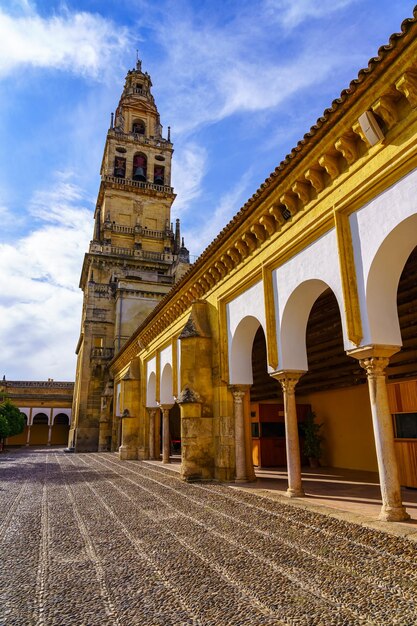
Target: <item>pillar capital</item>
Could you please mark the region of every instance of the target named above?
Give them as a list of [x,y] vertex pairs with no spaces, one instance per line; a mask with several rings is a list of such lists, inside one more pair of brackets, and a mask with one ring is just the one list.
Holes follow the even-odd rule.
[[248,390],[250,389],[251,385],[247,384],[235,384],[233,385],[229,385],[228,389],[229,389],[233,396],[233,398],[235,403],[242,403],[245,396]]
[[159,408],[163,411],[168,411],[172,409],[174,405],[174,403],[161,403],[159,406]]
[[392,345],[374,344],[369,344],[368,346],[364,346],[352,349],[347,351],[346,354],[351,357],[358,359],[359,361],[366,360],[373,358],[380,359],[389,359],[394,354],[401,350],[401,346]]
[[149,416],[154,417],[157,411],[158,409],[159,411],[159,407],[146,407],[146,411],[148,412]]
[[295,387],[303,374],[307,373],[303,370],[278,370],[280,371],[273,372],[269,374],[270,376],[279,382],[283,390],[288,394],[295,393]]

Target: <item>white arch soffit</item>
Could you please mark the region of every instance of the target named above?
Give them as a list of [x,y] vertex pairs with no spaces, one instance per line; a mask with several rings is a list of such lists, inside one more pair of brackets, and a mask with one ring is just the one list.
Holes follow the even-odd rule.
[[230,384],[253,384],[252,359],[252,351],[254,338],[258,328],[262,325],[256,317],[252,316],[245,316],[239,323],[234,333],[231,343],[229,368]]
[[146,407],[157,407],[156,396],[156,374],[153,370],[149,375],[147,382],[146,401]]
[[53,417],[52,421],[54,426],[55,424],[56,426],[56,418],[61,415],[63,415],[67,418],[68,422],[67,426],[68,425],[70,425],[70,418],[68,414],[64,412],[59,412],[61,413],[56,413]]
[[389,233],[377,250],[369,270],[366,286],[366,303],[369,325],[370,343],[386,345],[402,345],[402,341],[397,308],[397,293],[400,277],[408,258],[413,250],[417,245],[417,214],[414,214],[403,221]]
[[53,419],[58,414],[65,414],[69,419],[71,416],[71,408],[53,408],[52,413]]
[[[308,371],[308,364],[306,344],[306,332],[308,320],[311,310],[316,300],[325,290],[329,288],[329,285],[323,281],[318,279],[310,279],[298,285],[287,300],[283,313],[281,321],[281,360],[279,366],[279,370],[297,370]],[[340,312],[340,304],[338,301],[339,307]]]
[[175,400],[172,393],[173,387],[173,377],[171,364],[166,363],[162,371],[161,377],[160,398],[160,404],[174,404]]

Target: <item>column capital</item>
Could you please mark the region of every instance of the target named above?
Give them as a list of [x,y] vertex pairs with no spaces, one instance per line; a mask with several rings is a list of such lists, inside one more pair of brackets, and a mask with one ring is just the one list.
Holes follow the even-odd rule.
[[287,393],[295,393],[295,387],[302,375],[306,373],[304,370],[280,370],[275,372],[270,373],[269,375],[280,383],[283,390]]
[[401,350],[401,346],[392,345],[374,344],[369,345],[360,347],[350,350],[346,351],[346,354],[351,357],[358,359],[359,361],[372,358],[379,358],[388,359],[394,354]]
[[156,413],[158,409],[159,411],[159,407],[146,407],[146,410],[151,417],[153,417]]
[[250,389],[251,385],[247,384],[235,384],[227,386],[230,392],[231,392],[233,396],[234,402],[241,403],[247,392]]
[[162,411],[168,411],[173,408],[174,404],[175,403],[161,403],[159,406]]

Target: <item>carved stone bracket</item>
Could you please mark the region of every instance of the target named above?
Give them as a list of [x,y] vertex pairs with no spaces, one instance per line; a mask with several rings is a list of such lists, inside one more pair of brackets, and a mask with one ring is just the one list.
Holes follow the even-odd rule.
[[395,82],[396,89],[400,92],[406,97],[410,104],[413,108],[417,106],[417,75],[410,72],[406,72]]
[[323,154],[319,159],[319,163],[327,172],[330,177],[334,179],[339,175],[340,171],[338,161],[336,157],[329,154]]

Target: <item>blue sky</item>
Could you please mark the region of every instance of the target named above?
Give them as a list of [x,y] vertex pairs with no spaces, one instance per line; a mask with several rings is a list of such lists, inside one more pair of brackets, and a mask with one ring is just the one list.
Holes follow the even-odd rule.
[[181,217],[183,234],[191,254],[198,256],[337,96],[399,28],[403,19],[412,16],[414,2],[385,0],[117,0],[43,1],[1,0],[0,13],[0,372],[10,380],[74,379],[75,366],[74,351],[79,334],[82,298],[78,285],[83,256],[92,235],[94,206],[99,183],[99,170],[111,111],[116,108],[127,70],[135,65],[136,49],[153,81],[153,90],[164,127],[171,126],[174,145],[173,183],[177,196],[171,217]]

